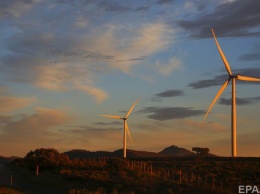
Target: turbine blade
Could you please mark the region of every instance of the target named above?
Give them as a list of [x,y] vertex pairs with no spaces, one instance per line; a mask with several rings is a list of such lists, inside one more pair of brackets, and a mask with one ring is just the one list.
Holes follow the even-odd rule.
[[230,80],[229,78],[225,83],[224,81],[224,83],[218,92],[210,105],[206,114],[204,118],[204,120],[205,120],[210,111],[220,96],[223,92],[227,86]]
[[229,74],[230,75],[232,75],[231,69],[227,60],[218,42],[213,29],[212,28],[212,33],[214,37],[215,42],[217,46],[219,52],[221,56],[223,62],[225,66],[227,71]]
[[140,99],[139,97],[135,103],[134,103],[125,116],[126,119],[131,113],[135,106],[138,102]]
[[123,118],[119,116],[107,115],[98,115],[101,116],[107,117],[110,118],[121,119]]
[[244,76],[238,75],[237,78],[238,80],[247,81],[253,81],[260,82],[260,78],[256,78]]
[[125,122],[126,128],[126,130],[130,139],[131,143],[133,143],[130,133],[129,128],[127,122]]

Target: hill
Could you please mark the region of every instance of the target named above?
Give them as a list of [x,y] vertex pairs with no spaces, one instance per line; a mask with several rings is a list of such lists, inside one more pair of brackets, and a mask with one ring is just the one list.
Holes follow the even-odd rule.
[[[158,153],[152,152],[144,151],[128,150],[127,148],[127,157],[130,158],[147,158],[160,157],[164,157],[164,156]],[[113,152],[112,151],[112,156],[115,157],[122,157],[123,153],[123,149],[118,149],[120,150],[117,150]]]
[[12,161],[19,158],[20,157],[11,156],[13,157],[8,157],[0,156],[0,164],[4,164]]
[[191,157],[195,155],[194,153],[186,149],[177,147],[178,146],[173,145],[164,149],[160,152],[159,153],[159,154],[164,155],[170,157]]
[[112,157],[112,153],[107,151],[97,151],[93,152],[84,150],[76,149],[66,152],[62,153],[68,155],[70,159],[80,158],[82,159],[89,158],[106,157]]
[[[195,154],[187,149],[178,147],[174,145],[168,147],[157,153],[157,152],[140,151],[132,150],[127,149],[127,157],[130,158],[145,158],[164,157],[193,157]],[[123,149],[116,150],[112,152],[106,151],[97,151],[93,152],[84,150],[80,150],[76,149],[78,150],[73,150],[66,152],[63,153],[67,155],[68,155],[70,159],[81,158],[88,158],[107,157],[122,157],[123,153]],[[210,156],[214,156],[216,155],[210,154]]]

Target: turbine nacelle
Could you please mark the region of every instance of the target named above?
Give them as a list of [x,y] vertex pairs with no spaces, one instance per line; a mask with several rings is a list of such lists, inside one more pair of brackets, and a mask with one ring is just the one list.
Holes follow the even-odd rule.
[[126,158],[126,133],[127,133],[131,142],[133,143],[130,133],[129,128],[126,121],[134,108],[137,103],[138,103],[139,99],[132,105],[132,106],[128,111],[125,116],[125,117],[110,115],[99,115],[102,116],[115,119],[122,119],[124,122],[124,138],[123,142],[124,158]]
[[229,75],[230,80],[231,79],[233,78],[237,79],[239,75],[239,74],[235,75]]
[[232,117],[231,121],[232,131],[232,145],[231,143],[232,151],[232,157],[236,156],[236,99],[236,92],[235,85],[236,87],[235,81],[236,79],[244,81],[254,81],[260,82],[260,78],[256,78],[245,76],[241,76],[240,74],[234,75],[233,75],[229,64],[218,42],[213,29],[212,28],[212,33],[217,47],[225,67],[229,76],[229,79],[224,82],[220,89],[211,103],[205,116],[204,119],[205,120],[207,116],[216,102],[223,92],[227,86],[230,80],[232,79]]

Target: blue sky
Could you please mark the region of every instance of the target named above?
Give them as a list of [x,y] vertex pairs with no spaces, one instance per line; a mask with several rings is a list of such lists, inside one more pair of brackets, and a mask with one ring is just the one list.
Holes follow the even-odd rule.
[[[53,147],[62,152],[73,149],[98,150],[112,151],[122,148],[123,134],[123,122],[101,117],[100,114],[124,115],[137,98],[141,99],[129,117],[128,123],[134,143],[127,142],[128,149],[152,151],[158,152],[172,144],[191,150],[193,146],[208,147],[212,153],[223,156],[231,156],[230,108],[231,86],[227,88],[213,108],[205,122],[203,118],[213,98],[228,76],[212,37],[211,28],[214,28],[217,37],[234,73],[260,78],[260,39],[260,1],[226,0],[211,1],[151,0],[143,1],[85,0],[60,0],[50,1],[46,0],[12,1],[2,0],[0,4],[0,140],[1,151],[0,155],[9,156],[13,155],[24,156],[28,151],[43,147]],[[260,156],[259,145],[260,83],[247,83],[237,82],[237,122],[238,156]]]

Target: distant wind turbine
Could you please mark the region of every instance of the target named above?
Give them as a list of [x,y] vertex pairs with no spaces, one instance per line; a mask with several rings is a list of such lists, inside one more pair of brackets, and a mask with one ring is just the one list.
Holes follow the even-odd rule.
[[109,117],[107,118],[122,119],[124,122],[124,130],[123,145],[123,151],[124,149],[123,157],[126,158],[126,132],[127,132],[131,142],[133,143],[130,133],[129,128],[126,121],[134,108],[137,103],[138,103],[139,99],[137,99],[137,100],[132,106],[129,110],[124,117],[119,116],[107,115],[101,115],[99,116]]
[[213,29],[212,28],[212,33],[219,52],[224,64],[229,76],[227,80],[224,83],[216,95],[209,107],[204,119],[205,120],[210,111],[216,102],[227,86],[231,79],[232,81],[232,101],[231,116],[232,114],[231,123],[232,130],[231,133],[231,145],[232,157],[236,157],[237,155],[236,136],[236,80],[249,81],[251,81],[260,82],[260,78],[256,78],[244,76],[242,76],[238,74],[236,75],[232,74],[231,69],[227,60],[217,40]]

